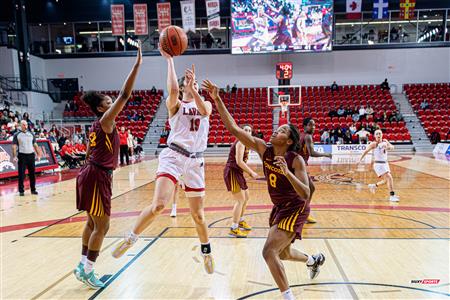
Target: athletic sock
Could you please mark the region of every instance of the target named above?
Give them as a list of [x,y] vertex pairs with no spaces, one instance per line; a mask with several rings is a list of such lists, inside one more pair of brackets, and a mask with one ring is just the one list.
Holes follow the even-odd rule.
[[238,223],[232,223],[231,228],[233,230],[237,229],[239,227]]
[[85,265],[87,260],[87,256],[86,255],[82,255],[81,258],[80,263],[84,265]]
[[87,258],[88,246],[84,245],[82,245],[82,253],[80,262],[84,265],[86,262]]
[[97,250],[88,250],[87,254],[87,258],[86,262],[84,266],[85,273],[88,274],[93,270],[93,266],[99,254],[99,251]]
[[130,231],[128,237],[130,241],[134,243],[139,239],[139,235],[135,234],[133,231]]
[[282,293],[283,299],[288,300],[295,300],[295,298],[290,288],[289,289],[283,292]]
[[92,272],[94,265],[95,262],[88,259],[87,259],[85,264],[84,266],[84,270],[85,274],[88,274]]
[[202,242],[201,246],[201,250],[202,254],[207,255],[205,254],[210,254],[211,252],[211,247],[209,241],[208,242],[208,243],[203,244]]
[[308,255],[308,258],[306,264],[308,266],[312,266],[315,262],[314,258],[310,255]]
[[392,190],[390,193],[391,196],[394,196],[395,194],[394,190],[393,192]]
[[172,210],[176,210],[177,208],[177,204],[172,204]]
[[245,218],[241,217],[239,222],[243,222],[245,220],[243,219]]

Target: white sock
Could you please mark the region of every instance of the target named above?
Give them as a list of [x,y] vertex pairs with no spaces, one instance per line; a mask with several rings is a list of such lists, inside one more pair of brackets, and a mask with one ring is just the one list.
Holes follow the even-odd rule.
[[306,263],[307,266],[310,266],[314,264],[315,262],[314,258],[310,255],[308,255],[308,259]]
[[80,262],[84,265],[85,265],[87,260],[87,256],[86,255],[82,255],[81,258]]
[[283,299],[288,300],[295,300],[295,298],[290,288],[289,289],[283,292],[282,293]]
[[139,236],[132,231],[130,231],[129,236],[129,238],[133,243],[137,241],[139,237]]
[[234,230],[238,228],[238,223],[232,223],[231,228]]
[[176,212],[177,206],[178,205],[174,204],[172,206],[172,211],[174,211],[175,210]]
[[85,264],[84,266],[84,270],[86,274],[88,274],[92,272],[94,264],[94,262],[89,260],[90,259],[87,259]]
[[242,216],[240,219],[240,222],[243,222],[244,220],[244,218]]

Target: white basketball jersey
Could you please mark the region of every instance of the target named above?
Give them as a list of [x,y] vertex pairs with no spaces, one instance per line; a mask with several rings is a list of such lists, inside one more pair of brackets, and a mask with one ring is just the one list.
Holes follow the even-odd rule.
[[168,139],[168,144],[174,143],[182,147],[189,152],[202,152],[206,150],[209,130],[209,116],[202,116],[198,110],[195,101],[189,102],[185,102],[181,101],[181,104],[176,114],[169,118],[169,122],[171,129]]
[[382,161],[387,162],[387,151],[385,147],[387,146],[386,142],[381,142],[380,144],[379,142],[373,152],[374,157],[374,161]]

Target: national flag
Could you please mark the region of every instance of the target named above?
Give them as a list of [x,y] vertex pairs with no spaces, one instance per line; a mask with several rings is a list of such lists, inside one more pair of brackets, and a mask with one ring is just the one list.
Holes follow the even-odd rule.
[[388,18],[388,7],[389,5],[388,0],[374,0],[373,9],[373,19],[384,19]]
[[362,15],[361,12],[361,4],[362,0],[346,0],[346,17],[349,19],[360,19]]
[[416,1],[414,0],[400,0],[400,18],[403,19],[410,19],[414,18],[414,12]]

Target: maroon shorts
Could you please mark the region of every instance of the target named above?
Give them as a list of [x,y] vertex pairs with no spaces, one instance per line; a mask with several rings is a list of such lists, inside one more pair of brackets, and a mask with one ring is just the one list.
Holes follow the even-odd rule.
[[90,163],[88,163],[82,167],[77,177],[76,183],[77,191],[76,189],[77,209],[80,210],[85,211],[94,216],[100,217],[104,215],[110,216],[112,189],[112,171],[103,169]]
[[296,235],[293,241],[296,239],[301,239],[302,235],[302,230],[310,211],[309,203],[306,203],[302,206],[292,206],[284,207],[274,206],[272,210],[270,215],[269,222],[270,227],[276,224],[279,229],[289,232],[294,232]]
[[292,42],[291,37],[289,34],[281,33],[279,34],[278,34],[273,42],[273,45],[278,46],[285,44],[287,47],[292,46]]
[[232,192],[233,193],[237,193],[241,191],[242,190],[247,190],[248,188],[245,177],[244,178],[243,172],[240,172],[232,168],[226,167],[225,166],[224,173],[224,180],[227,187],[227,190]]

